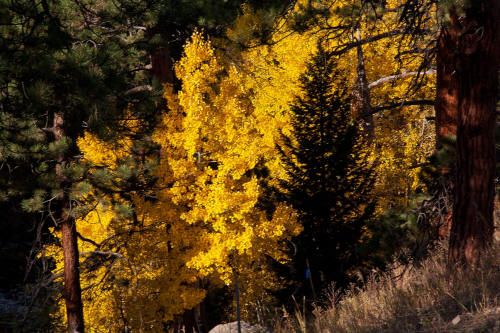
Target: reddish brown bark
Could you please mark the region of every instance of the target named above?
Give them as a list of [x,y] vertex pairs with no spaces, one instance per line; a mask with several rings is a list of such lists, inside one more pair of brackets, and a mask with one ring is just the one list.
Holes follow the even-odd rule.
[[436,54],[436,96],[435,100],[436,130],[436,145],[438,150],[440,148],[441,140],[449,135],[456,136],[458,113],[458,82],[453,64],[454,60],[453,45],[453,41],[447,28],[443,28],[440,32],[438,39]]
[[495,162],[495,120],[500,52],[499,28],[500,18],[500,0],[486,0],[474,4],[459,15],[455,9],[450,9],[450,29],[455,47],[449,51],[454,53],[454,62],[458,83],[457,163],[457,170],[453,216],[453,221],[450,235],[449,258],[450,263],[459,263],[473,265],[478,261],[482,253],[492,242],[494,227],[493,221]]
[[147,30],[147,34],[149,41],[158,36],[161,36],[165,44],[155,49],[151,53],[151,58],[152,72],[154,77],[162,84],[166,83],[173,84],[175,75],[174,70],[173,62],[171,57],[170,50],[168,43],[168,38],[165,37],[168,35],[168,29],[164,24],[159,24]]
[[[442,140],[447,137],[451,136],[456,137],[458,118],[458,79],[453,65],[454,61],[454,52],[450,51],[454,49],[453,40],[454,35],[444,26],[439,32],[436,50],[436,91],[435,106],[436,150],[439,151],[442,147]],[[444,217],[439,223],[438,235],[440,239],[447,239],[450,233],[453,217],[453,211],[444,209],[442,213]],[[440,174],[445,177],[451,170],[447,167],[441,167]],[[453,201],[453,186],[451,184],[449,201]]]
[[173,65],[169,49],[168,47],[161,47],[154,51],[151,57],[152,61],[152,67],[153,75],[162,83],[174,83],[174,78]]
[[[64,154],[60,154],[58,158],[58,163],[56,169],[56,178],[62,195],[56,216],[58,225],[61,229],[61,235],[64,260],[64,297],[66,305],[66,309],[69,333],[84,333],[84,328],[83,305],[81,297],[80,275],[79,268],[79,254],[77,240],[77,232],[74,218],[70,215],[71,204],[67,192],[70,186],[67,178],[63,173],[63,167],[66,162],[66,158]],[[54,114],[54,124],[53,129],[56,140],[61,140],[64,136],[64,118],[58,114]]]
[[68,325],[68,332],[73,333],[84,333],[83,306],[81,296],[79,265],[79,254],[77,244],[77,236],[75,222],[72,217],[67,216],[60,224],[62,236],[62,244],[64,256],[64,295],[65,299]]

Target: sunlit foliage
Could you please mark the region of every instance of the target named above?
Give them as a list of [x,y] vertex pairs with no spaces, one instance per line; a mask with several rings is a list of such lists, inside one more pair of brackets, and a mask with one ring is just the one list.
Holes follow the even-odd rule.
[[[283,251],[283,242],[300,231],[293,211],[285,205],[278,205],[271,210],[260,209],[258,203],[261,192],[259,182],[267,177],[273,166],[267,163],[268,156],[272,156],[274,146],[266,141],[266,125],[255,111],[245,87],[241,82],[241,73],[235,65],[225,65],[217,58],[210,43],[199,34],[195,34],[185,48],[185,55],[176,68],[176,74],[183,82],[181,91],[175,95],[168,86],[165,93],[169,110],[153,138],[161,145],[163,158],[159,168],[160,180],[165,188],[160,192],[159,205],[167,198],[179,208],[181,222],[194,228],[200,228],[200,232],[190,234],[196,240],[198,252],[186,265],[198,271],[201,277],[216,276],[229,286],[237,276],[243,286],[244,299],[249,302],[267,289],[278,287],[272,272],[266,270],[266,258],[282,261],[288,260]],[[163,209],[154,213],[161,220],[167,211]],[[267,123],[273,119],[266,118]]]
[[[290,239],[302,230],[296,211],[282,203],[272,202],[265,188],[276,185],[288,177],[276,147],[282,143],[283,135],[292,137],[291,104],[301,93],[299,79],[316,48],[317,40],[329,38],[329,31],[304,24],[300,34],[293,27],[302,9],[298,4],[295,10],[276,24],[276,30],[266,45],[251,43],[249,48],[238,48],[224,39],[211,39],[196,32],[185,46],[183,57],[174,68],[181,87],[166,86],[164,92],[166,107],[151,138],[159,147],[159,157],[146,157],[147,163],[158,162],[154,174],[156,181],[150,191],[120,193],[118,186],[115,193],[102,196],[90,187],[77,199],[95,202],[93,211],[82,212],[76,226],[81,236],[80,245],[85,316],[90,332],[136,330],[161,331],[179,315],[199,304],[206,297],[205,281],[232,289],[238,279],[244,313],[250,315],[252,302],[271,300],[269,291],[281,288],[285,283],[270,267],[270,261],[287,262]],[[371,156],[377,156],[374,194],[378,200],[377,213],[405,206],[421,185],[418,180],[419,167],[434,147],[432,125],[425,118],[430,115],[430,107],[406,106],[378,112],[374,118],[375,129]],[[134,141],[120,137],[113,143],[103,141],[88,132],[78,145],[93,177],[104,181],[108,178],[130,180],[134,172],[145,166],[134,155]],[[368,82],[406,71],[416,71],[418,64],[409,58],[396,58],[399,45],[386,38],[362,45]],[[371,88],[372,108],[406,99],[412,79],[410,75],[403,79],[389,81]],[[358,30],[360,39],[391,30],[397,13],[382,10],[373,29],[373,18],[363,17]],[[245,33],[263,17],[246,6],[241,16],[226,32],[230,41],[251,40]],[[353,48],[338,56],[338,66],[347,92],[353,89],[356,73],[357,50]],[[329,26],[340,25],[345,19],[344,2],[337,2],[327,19]],[[410,97],[424,99],[434,94],[431,80],[424,80],[424,85]],[[334,50],[358,37],[352,34],[344,39],[332,39],[325,43],[327,50]],[[53,246],[47,249],[56,259],[56,274],[62,271],[62,256],[59,248]],[[124,168],[119,161],[132,160],[130,169]],[[388,1],[388,7],[396,5],[395,1]]]

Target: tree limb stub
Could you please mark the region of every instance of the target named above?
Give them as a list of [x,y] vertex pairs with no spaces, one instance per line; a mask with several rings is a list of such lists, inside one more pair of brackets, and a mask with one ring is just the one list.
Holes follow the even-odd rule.
[[138,86],[130,89],[124,92],[124,96],[125,94],[126,96],[141,92],[146,91],[152,91],[153,89],[151,85],[141,85],[143,86]]
[[404,72],[400,74],[391,75],[389,76],[383,77],[368,84],[368,88],[371,89],[382,84],[393,81],[406,78],[411,76],[422,75],[431,75],[436,73],[436,70],[432,69],[429,70],[424,72]]

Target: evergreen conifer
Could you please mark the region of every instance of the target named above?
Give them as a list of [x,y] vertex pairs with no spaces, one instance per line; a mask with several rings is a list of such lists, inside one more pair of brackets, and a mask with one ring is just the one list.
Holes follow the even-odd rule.
[[306,71],[299,80],[304,95],[297,97],[292,107],[292,136],[283,136],[284,144],[279,148],[289,179],[282,183],[282,194],[286,201],[299,211],[304,230],[294,241],[296,253],[293,259],[294,272],[292,278],[301,295],[317,298],[322,290],[334,282],[336,286],[345,286],[349,281],[349,275],[362,265],[357,249],[367,225],[374,215],[375,202],[371,193],[375,180],[373,170],[359,125],[354,123],[350,110],[349,94],[345,77],[337,67],[335,59],[319,45],[317,53],[308,65]]

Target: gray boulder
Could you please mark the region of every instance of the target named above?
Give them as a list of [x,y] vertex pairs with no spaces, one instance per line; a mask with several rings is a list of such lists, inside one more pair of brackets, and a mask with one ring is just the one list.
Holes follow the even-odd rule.
[[[220,324],[216,326],[209,331],[209,333],[238,333],[238,325],[237,321],[233,322],[224,324]],[[241,333],[265,333],[268,331],[262,327],[258,325],[253,325],[244,321],[241,321]]]

